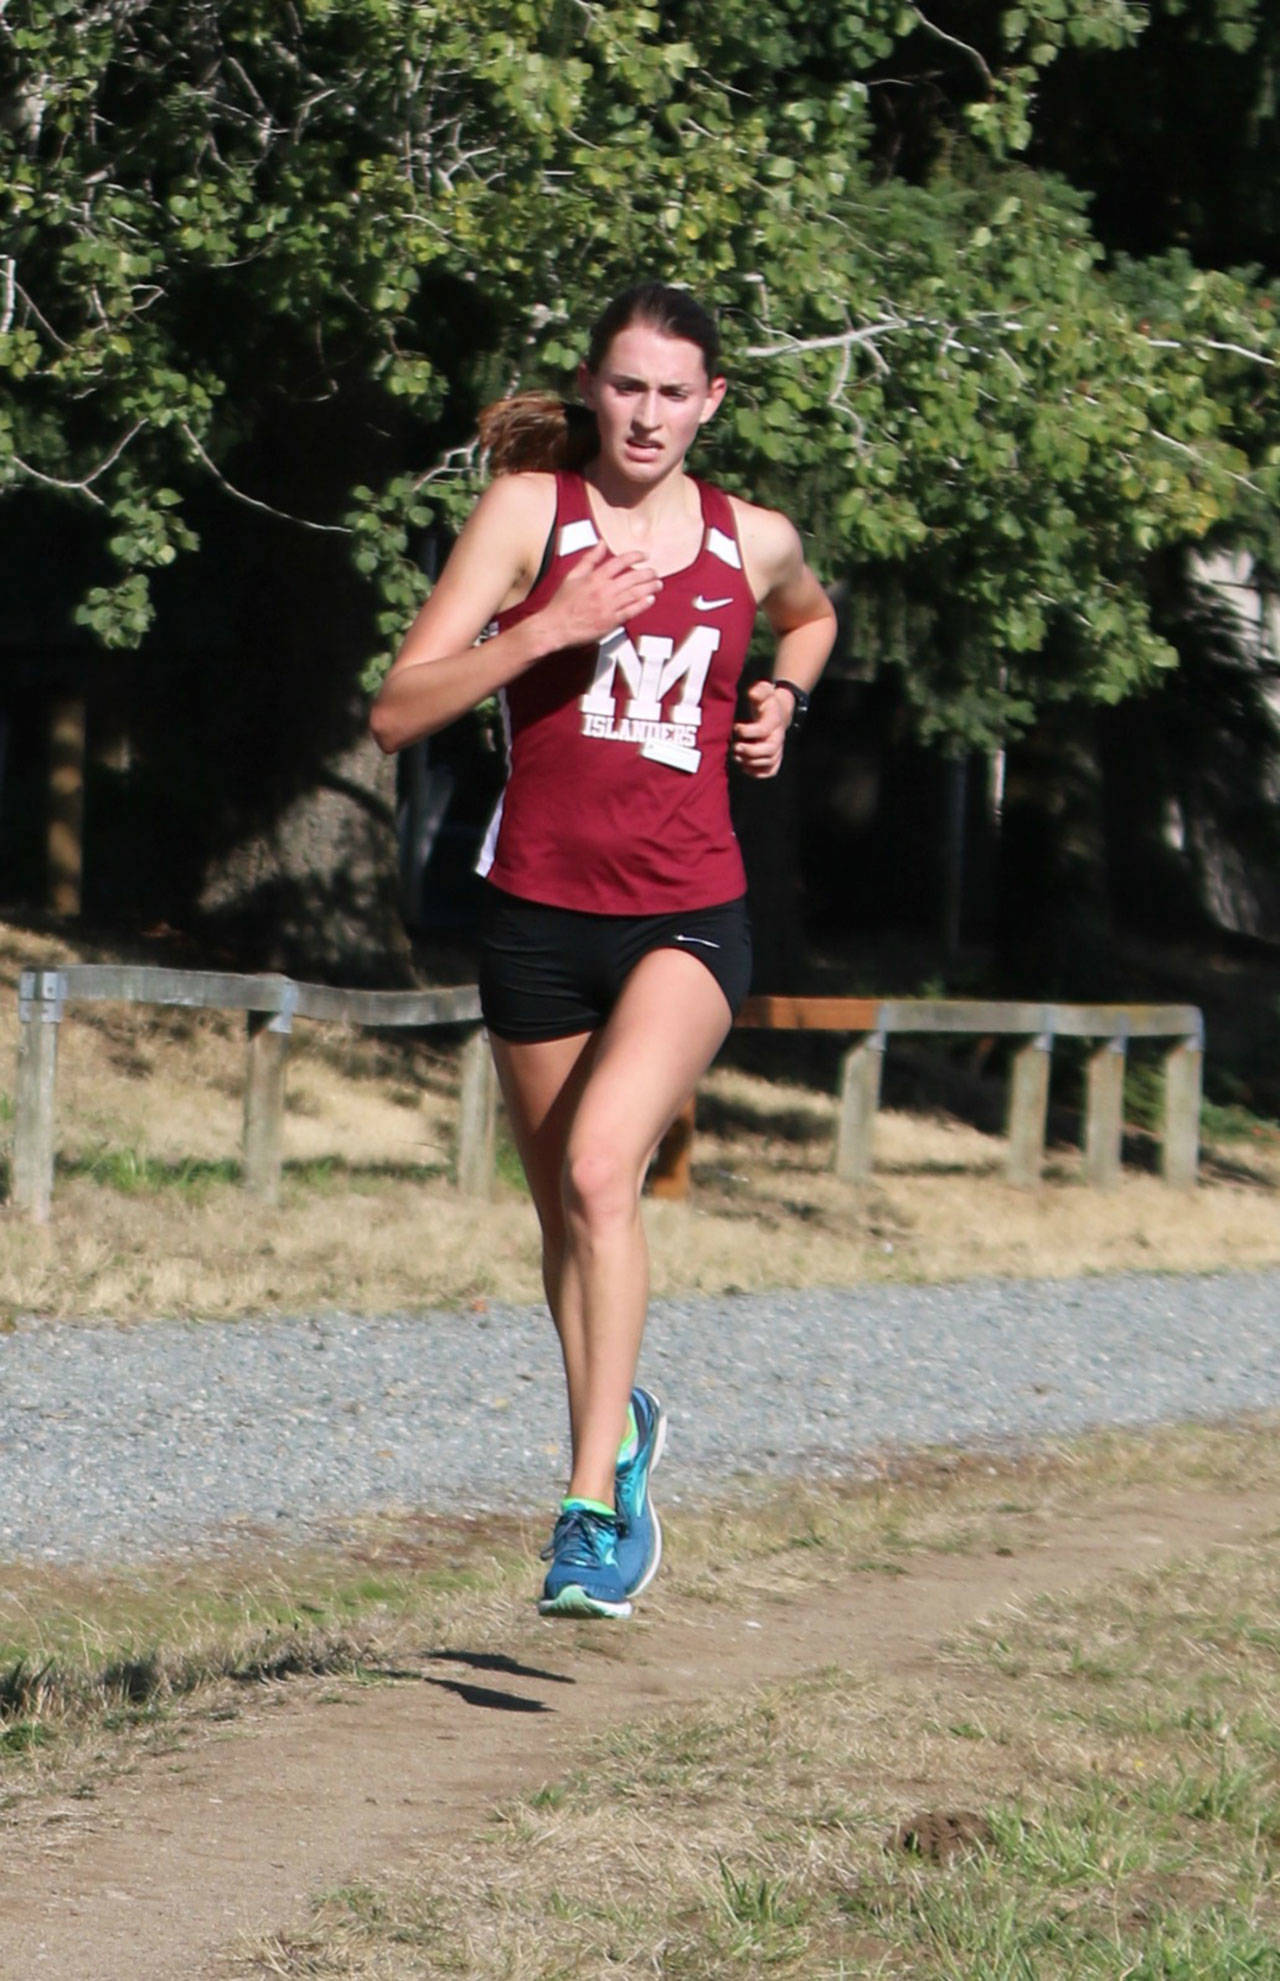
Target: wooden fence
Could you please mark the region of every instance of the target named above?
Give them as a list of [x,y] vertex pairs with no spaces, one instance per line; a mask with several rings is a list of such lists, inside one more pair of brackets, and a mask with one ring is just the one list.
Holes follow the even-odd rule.
[[[56,1077],[59,1028],[68,1005],[81,1002],[116,1002],[245,1012],[248,1037],[244,1101],[243,1170],[246,1189],[270,1201],[278,1192],[281,1170],[285,1067],[294,1018],[385,1028],[467,1027],[458,1118],[456,1180],[465,1193],[487,1195],[493,1177],[496,1085],[474,987],[398,992],[346,990],[297,982],[279,975],[248,976],[139,966],[70,965],[22,973],[19,985],[19,1028],[12,1192],[15,1206],[40,1223],[50,1215],[56,1145]],[[1197,1007],[774,996],[749,998],[737,1022],[745,1028],[839,1032],[853,1039],[842,1058],[833,1164],[836,1174],[856,1185],[870,1174],[884,1053],[891,1034],[1013,1036],[1024,1041],[1013,1055],[1009,1090],[1007,1174],[1016,1184],[1034,1184],[1043,1164],[1053,1040],[1072,1037],[1093,1042],[1085,1079],[1085,1174],[1090,1184],[1113,1185],[1121,1164],[1126,1046],[1130,1039],[1169,1039],[1164,1065],[1163,1175],[1175,1187],[1193,1186],[1198,1166],[1203,1024]],[[688,1194],[695,1110],[692,1101],[665,1138],[654,1166],[654,1190],[665,1197]]]
[[[1085,1077],[1085,1176],[1092,1186],[1112,1187],[1120,1174],[1123,1139],[1123,1096],[1127,1044],[1133,1039],[1170,1039],[1164,1062],[1162,1173],[1171,1186],[1190,1188],[1197,1178],[1204,1022],[1196,1006],[1130,1005],[827,997],[758,996],[747,999],[736,1023],[743,1028],[844,1033],[855,1039],[842,1056],[833,1169],[842,1179],[857,1185],[870,1175],[884,1055],[891,1034],[1011,1036],[1023,1041],[1012,1056],[1007,1112],[1007,1175],[1012,1183],[1029,1187],[1040,1179],[1044,1156],[1052,1051],[1055,1038],[1092,1041]],[[657,1195],[680,1198],[688,1193],[695,1119],[692,1102],[664,1139],[651,1181]]]
[[15,1206],[42,1223],[50,1214],[56,1144],[56,1075],[59,1028],[71,1003],[110,1002],[246,1012],[248,1040],[244,1096],[243,1175],[247,1190],[270,1201],[278,1194],[281,1169],[285,1069],[290,1035],[296,1017],[378,1028],[461,1026],[472,1028],[464,1051],[455,1172],[460,1189],[478,1194],[487,1191],[494,1164],[495,1087],[474,986],[428,991],[360,991],[300,983],[279,975],[248,976],[139,966],[69,965],[58,969],[23,972],[19,984],[19,1039],[15,1104],[12,1194]]

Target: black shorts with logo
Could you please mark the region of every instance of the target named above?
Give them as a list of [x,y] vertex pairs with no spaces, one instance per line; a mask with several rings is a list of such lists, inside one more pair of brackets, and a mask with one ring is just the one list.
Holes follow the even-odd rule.
[[686,950],[710,971],[735,1016],[749,990],[752,965],[751,931],[744,897],[706,909],[644,916],[599,915],[550,906],[511,895],[490,883],[485,887],[479,984],[483,1015],[490,1033],[512,1042],[543,1041],[597,1029],[606,1022],[630,974],[646,954],[665,947]]

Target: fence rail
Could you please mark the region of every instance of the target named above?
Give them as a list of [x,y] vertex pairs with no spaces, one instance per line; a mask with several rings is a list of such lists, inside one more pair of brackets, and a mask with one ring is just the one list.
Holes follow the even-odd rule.
[[[1131,1039],[1171,1039],[1164,1063],[1163,1176],[1173,1187],[1191,1187],[1197,1179],[1204,1034],[1202,1014],[1195,1006],[1168,1005],[778,996],[749,997],[736,1022],[742,1028],[843,1033],[855,1038],[841,1059],[833,1169],[844,1180],[857,1185],[870,1175],[884,1055],[891,1034],[1008,1036],[1025,1040],[1013,1055],[1007,1107],[1007,1176],[1018,1186],[1034,1185],[1043,1168],[1053,1041],[1058,1037],[1094,1041],[1085,1079],[1085,1176],[1094,1187],[1113,1187],[1120,1173],[1123,1142],[1123,1095],[1127,1045]],[[684,1197],[690,1186],[696,1103],[691,1102],[663,1141],[654,1169],[653,1188],[662,1197]]]
[[495,1090],[480,1022],[479,994],[472,985],[424,992],[346,990],[294,981],[282,975],[241,975],[125,965],[71,965],[20,974],[19,1025],[12,1188],[14,1204],[37,1222],[47,1221],[51,1206],[56,1146],[56,1078],[59,1029],[69,1004],[110,1002],[245,1012],[248,1038],[244,1097],[243,1170],[245,1188],[268,1201],[277,1196],[281,1172],[285,1073],[290,1033],[297,1017],[376,1028],[466,1026],[473,1029],[464,1051],[456,1163],[458,1187],[476,1194],[486,1189],[493,1170]]
[[[371,1028],[466,1027],[458,1121],[456,1180],[467,1194],[488,1194],[494,1170],[496,1083],[480,1020],[479,993],[471,986],[419,991],[346,990],[294,981],[282,975],[241,975],[125,965],[70,965],[21,974],[12,1189],[15,1206],[40,1223],[50,1215],[56,1147],[56,1078],[59,1029],[68,1005],[111,1002],[245,1012],[247,1024],[242,1173],[247,1191],[271,1201],[280,1189],[286,1055],[294,1019],[340,1022]],[[1093,1041],[1085,1078],[1085,1175],[1096,1187],[1114,1185],[1122,1165],[1124,1060],[1130,1039],[1171,1039],[1164,1061],[1163,1175],[1175,1187],[1193,1186],[1198,1167],[1204,1020],[1194,1006],[765,996],[748,999],[737,1021],[742,1028],[843,1033],[853,1040],[842,1056],[833,1168],[854,1185],[869,1176],[887,1038],[900,1034],[1011,1036],[1025,1041],[1013,1054],[1008,1099],[1008,1177],[1017,1184],[1034,1184],[1043,1166],[1052,1047],[1058,1037]],[[695,1117],[692,1101],[666,1135],[654,1167],[654,1190],[678,1198],[689,1190]]]

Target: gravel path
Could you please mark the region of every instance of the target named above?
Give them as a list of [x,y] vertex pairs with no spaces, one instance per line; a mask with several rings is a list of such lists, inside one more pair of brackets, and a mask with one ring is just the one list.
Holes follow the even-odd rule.
[[[554,1337],[541,1309],[464,1313],[114,1326],[35,1324],[0,1338],[0,1558],[129,1558],[210,1540],[247,1521],[292,1538],[329,1512],[411,1506],[434,1510],[551,1507],[562,1475],[562,1396]],[[1012,1443],[1101,1424],[1126,1425],[1280,1408],[1280,1271],[1186,1277],[1122,1275],[1067,1281],[1009,1281],[808,1291],[657,1302],[651,1315],[642,1371],[670,1406],[672,1433],[661,1479],[667,1501],[716,1490],[741,1472],[861,1472],[883,1448],[935,1443]]]

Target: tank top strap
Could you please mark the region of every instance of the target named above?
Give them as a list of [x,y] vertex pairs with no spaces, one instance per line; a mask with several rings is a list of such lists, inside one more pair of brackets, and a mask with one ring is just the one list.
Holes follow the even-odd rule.
[[584,480],[581,476],[570,470],[561,469],[556,471],[556,503],[553,556],[558,559],[573,555],[594,546],[600,539],[592,518]]
[[699,481],[698,485],[705,526],[703,550],[737,572],[744,569],[734,510],[728,495],[718,487]]

